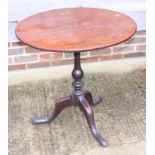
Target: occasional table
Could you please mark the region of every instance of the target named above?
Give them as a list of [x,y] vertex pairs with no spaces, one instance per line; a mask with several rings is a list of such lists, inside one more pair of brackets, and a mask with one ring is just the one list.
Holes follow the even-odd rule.
[[97,104],[102,100],[101,97],[96,97],[94,100],[90,91],[84,91],[82,88],[84,84],[82,80],[84,74],[81,68],[80,59],[80,53],[83,52],[93,50],[100,49],[120,43],[128,39],[133,35],[136,30],[136,25],[134,21],[129,17],[121,13],[109,10],[104,9],[92,8],[84,8],[80,7],[76,8],[67,8],[52,10],[36,14],[25,19],[18,24],[16,28],[16,34],[20,41],[34,48],[39,49],[46,51],[70,53],[74,53],[74,68],[72,72],[73,81],[72,84],[74,89],[71,95],[61,98],[56,102],[54,110],[47,118],[36,118],[32,120],[33,125],[52,122],[64,108],[74,105],[79,107],[84,114],[94,138],[98,141],[101,146],[106,147],[108,144],[106,140],[101,137],[96,128],[93,111],[91,106]]

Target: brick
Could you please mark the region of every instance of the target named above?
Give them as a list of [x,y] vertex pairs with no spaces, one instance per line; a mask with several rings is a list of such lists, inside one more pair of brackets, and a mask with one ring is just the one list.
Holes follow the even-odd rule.
[[28,62],[37,61],[38,59],[39,58],[35,55],[29,55],[27,56],[19,56],[14,58],[14,62],[17,63],[21,63]]
[[52,66],[65,65],[69,64],[73,64],[74,62],[74,60],[72,59],[66,59],[62,60],[58,60],[52,61]]
[[13,41],[12,46],[25,46],[27,45],[22,42],[14,42]]
[[[72,53],[64,53],[64,57],[67,58],[73,58],[74,56],[74,54]],[[88,54],[88,52],[81,52],[81,58],[83,56],[87,56]]]
[[13,45],[10,43],[8,43],[8,47],[11,47]]
[[135,53],[130,53],[124,54],[124,58],[128,58],[139,57],[145,56],[145,53],[143,52],[137,52]]
[[40,61],[50,61],[60,59],[62,59],[63,55],[63,53],[61,52],[50,52],[52,53],[41,54],[40,57]]
[[31,63],[27,64],[27,69],[35,68],[48,67],[50,66],[50,62],[40,62],[36,63]]
[[103,60],[107,60],[118,59],[122,59],[123,57],[123,55],[121,54],[116,54],[112,55],[108,55],[102,56],[100,60],[103,61]]
[[12,64],[13,62],[12,58],[10,57],[8,57],[8,64]]
[[64,53],[64,57],[67,58],[73,58],[74,56],[74,54],[72,53]]
[[81,62],[84,63],[96,62],[99,61],[100,57],[99,56],[95,56],[93,57],[89,57],[81,58]]
[[111,52],[111,48],[110,47],[108,48],[102,49],[91,51],[89,51],[90,55],[97,55],[106,54],[110,54]]
[[13,49],[9,49],[8,51],[8,55],[19,55],[24,53],[24,49],[22,48],[17,48]]
[[26,53],[41,53],[46,52],[48,51],[41,50],[34,48],[30,47],[26,47],[25,50]]
[[64,53],[64,57],[67,58],[73,58],[74,56],[74,54],[72,53]]
[[21,70],[26,69],[26,65],[24,64],[19,64],[17,65],[8,65],[8,70],[10,71],[17,70]]
[[141,43],[145,43],[146,42],[146,38],[144,37],[136,37],[132,38],[124,42],[124,44],[130,44]]
[[123,57],[123,55],[121,54],[114,54],[116,55],[112,55],[112,59],[122,59]]
[[134,51],[134,46],[115,46],[114,48],[113,46],[113,50],[114,54],[116,52],[125,52]]
[[112,59],[112,55],[104,55],[106,56],[102,56],[100,59],[101,61],[106,60],[111,60]]
[[146,31],[144,30],[140,31],[138,31],[134,34],[137,35],[146,35]]
[[146,45],[137,45],[136,47],[136,51],[146,51]]

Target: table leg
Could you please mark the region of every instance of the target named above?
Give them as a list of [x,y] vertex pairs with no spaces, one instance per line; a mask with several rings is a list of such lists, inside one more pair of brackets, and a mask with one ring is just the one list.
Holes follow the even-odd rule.
[[84,95],[79,95],[81,96],[78,96],[80,104],[79,103],[80,108],[83,112],[86,118],[90,129],[92,133],[95,138],[99,143],[101,146],[106,147],[107,147],[108,144],[106,140],[101,137],[101,136],[97,131],[94,119],[94,116],[93,111],[89,103],[85,97]]
[[103,99],[99,96],[95,97],[94,101],[91,93],[91,92],[87,90],[88,91],[84,91],[84,95],[87,100],[88,100],[89,104],[94,105],[99,104],[102,100]]
[[66,97],[64,97],[60,99],[60,100],[56,102],[54,110],[47,118],[36,118],[32,120],[32,124],[35,125],[44,123],[48,123],[54,120],[63,109],[74,104],[72,102],[72,97],[70,96]]

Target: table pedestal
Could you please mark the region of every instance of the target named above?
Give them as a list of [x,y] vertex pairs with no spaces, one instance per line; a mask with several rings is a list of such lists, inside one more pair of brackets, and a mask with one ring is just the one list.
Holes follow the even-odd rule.
[[93,100],[91,92],[82,90],[83,84],[82,79],[84,74],[81,68],[80,59],[80,52],[76,52],[75,54],[74,52],[74,68],[72,72],[72,76],[74,79],[73,83],[72,84],[74,89],[73,93],[69,96],[64,97],[58,100],[55,105],[54,111],[46,118],[36,118],[32,120],[32,124],[36,125],[44,123],[48,123],[54,120],[63,109],[72,105],[77,106],[79,106],[82,111],[83,112],[85,117],[87,120],[91,132],[95,138],[99,143],[101,146],[106,147],[108,144],[106,140],[102,138],[100,134],[97,131],[94,119],[94,116],[93,111],[91,105],[93,105],[97,104],[102,100],[101,97],[97,97],[95,98],[97,99]]

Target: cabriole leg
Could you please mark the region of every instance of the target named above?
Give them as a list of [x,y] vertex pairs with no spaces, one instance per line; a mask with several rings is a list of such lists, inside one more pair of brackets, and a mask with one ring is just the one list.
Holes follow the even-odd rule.
[[94,116],[93,111],[90,105],[84,96],[85,95],[80,95],[82,96],[78,96],[80,104],[79,103],[80,108],[83,112],[85,117],[87,120],[89,127],[91,131],[91,132],[95,138],[99,143],[101,146],[106,147],[108,146],[108,144],[106,140],[101,137],[101,136],[97,131],[94,119]]
[[48,123],[54,120],[63,109],[67,107],[72,105],[72,97],[70,96],[66,97],[61,98],[58,102],[56,102],[54,110],[48,117],[44,118],[36,118],[32,120],[32,124],[36,125],[46,123]]

